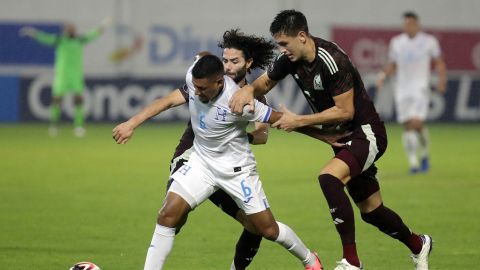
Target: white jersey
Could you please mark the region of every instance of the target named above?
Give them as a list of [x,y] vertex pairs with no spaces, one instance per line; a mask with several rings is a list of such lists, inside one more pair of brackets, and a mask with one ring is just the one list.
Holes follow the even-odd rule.
[[235,115],[230,111],[228,104],[231,97],[239,87],[230,77],[224,75],[224,86],[218,96],[207,103],[203,103],[195,94],[195,90],[192,80],[192,66],[188,71],[186,77],[186,84],[188,88],[189,102],[189,108],[191,116],[192,127],[195,134],[193,149],[205,166],[215,174],[220,175],[229,176],[238,170],[255,169],[256,162],[249,145],[246,129],[249,121],[267,122],[270,116],[272,109],[264,104],[255,100],[255,109],[254,113],[245,113],[241,116]]
[[389,59],[396,64],[397,79],[396,83],[395,92],[396,98],[400,99],[405,96],[418,95],[428,95],[431,70],[431,60],[438,58],[441,54],[439,43],[435,37],[429,34],[422,32],[418,32],[414,38],[410,38],[405,32],[392,38],[389,48]]

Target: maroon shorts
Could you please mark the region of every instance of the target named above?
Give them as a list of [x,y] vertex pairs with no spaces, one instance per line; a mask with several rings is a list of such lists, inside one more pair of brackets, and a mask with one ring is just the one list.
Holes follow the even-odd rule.
[[347,189],[353,200],[357,203],[366,199],[375,192],[379,190],[379,185],[376,176],[377,169],[373,163],[380,158],[386,150],[387,144],[387,137],[384,123],[380,122],[378,123],[363,125],[355,129],[350,136],[339,141],[347,145],[341,148],[334,148],[335,153],[335,157],[343,161],[349,166],[351,179],[347,184]]

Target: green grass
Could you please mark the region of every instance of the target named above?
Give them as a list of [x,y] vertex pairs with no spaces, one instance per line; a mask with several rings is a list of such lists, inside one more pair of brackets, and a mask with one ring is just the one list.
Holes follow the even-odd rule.
[[[47,137],[46,125],[35,124],[9,125],[3,123],[0,127],[0,268],[9,270],[22,269],[68,269],[74,262],[86,260],[95,262],[105,270],[142,269],[146,252],[154,227],[157,212],[162,203],[170,158],[185,125],[154,124],[141,127],[127,145],[117,146],[111,138],[112,125],[90,125],[85,139],[73,138],[70,126],[63,126],[57,139]],[[432,143],[432,171],[426,174],[410,176],[400,142],[401,128],[395,125],[388,125],[389,148],[378,164],[383,197],[386,205],[395,210],[414,231],[430,233],[436,241],[431,258],[431,269],[476,269],[480,263],[479,234],[480,211],[479,142],[480,127],[476,125],[430,125]],[[254,147],[262,180],[273,211],[277,219],[291,226],[309,247],[318,251],[327,269],[332,269],[341,256],[341,247],[316,178],[323,164],[333,155],[326,145],[300,135],[272,131],[268,145]],[[187,224],[177,238],[165,269],[228,269],[233,255],[234,246],[242,228],[207,201],[192,213]],[[412,269],[408,250],[400,243],[387,237],[362,221],[356,210],[357,241],[361,258],[367,269]],[[263,241],[259,252],[249,269],[302,269],[296,259],[275,243]]]

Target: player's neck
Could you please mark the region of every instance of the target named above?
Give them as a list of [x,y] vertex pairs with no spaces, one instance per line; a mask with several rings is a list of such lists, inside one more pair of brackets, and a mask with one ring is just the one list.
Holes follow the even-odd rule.
[[309,63],[311,63],[315,60],[316,56],[316,47],[314,39],[308,38],[306,42],[306,49],[305,56],[304,60]]
[[236,84],[240,87],[241,87],[245,86],[247,83],[246,77],[245,77]]
[[406,33],[409,38],[412,39],[416,37],[420,31],[418,30],[413,32],[407,33]]

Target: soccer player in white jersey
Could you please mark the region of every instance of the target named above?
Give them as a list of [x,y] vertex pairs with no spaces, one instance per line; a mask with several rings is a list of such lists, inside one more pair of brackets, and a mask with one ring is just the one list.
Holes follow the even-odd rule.
[[404,33],[398,35],[392,38],[389,48],[389,63],[385,69],[378,74],[377,89],[382,89],[386,78],[396,72],[397,77],[394,94],[397,117],[397,121],[403,125],[404,129],[402,138],[404,147],[408,158],[411,173],[424,172],[429,171],[429,140],[428,131],[424,124],[428,111],[430,99],[430,87],[431,63],[433,60],[438,76],[438,82],[436,90],[443,94],[446,90],[446,66],[442,57],[440,47],[436,37],[421,31],[418,16],[412,12],[406,12],[404,15]]
[[[226,191],[246,214],[252,230],[265,238],[280,244],[301,261],[306,269],[322,270],[321,264],[316,254],[310,251],[290,228],[274,219],[257,173],[255,159],[249,147],[246,128],[250,121],[273,123],[279,119],[282,114],[257,101],[254,113],[246,112],[242,115],[233,115],[228,107],[229,99],[239,87],[230,77],[224,75],[224,68],[220,59],[212,55],[205,55],[195,62],[188,72],[186,78],[186,86],[183,91],[178,89],[169,95],[163,98],[164,104],[162,111],[188,102],[193,130],[195,134],[193,151],[188,162],[171,176],[174,180],[166,196],[158,217],[156,226],[148,252],[144,268],[146,270],[157,270],[162,269],[165,261],[172,248],[177,226],[185,219],[189,212],[204,201],[214,192],[219,189]],[[124,140],[120,134],[114,132],[114,138],[118,143]]]

